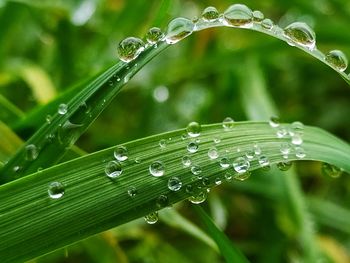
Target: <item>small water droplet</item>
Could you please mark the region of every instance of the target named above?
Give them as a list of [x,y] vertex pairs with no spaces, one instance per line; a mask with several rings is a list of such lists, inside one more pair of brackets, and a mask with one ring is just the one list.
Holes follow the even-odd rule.
[[224,157],[220,159],[219,164],[222,168],[228,168],[230,166],[230,162],[229,158],[225,157]]
[[191,165],[192,163],[191,157],[187,155],[186,155],[182,157],[182,162],[183,166],[187,167]]
[[260,167],[264,168],[270,166],[270,163],[268,157],[264,155],[261,155],[260,157],[259,155],[258,162],[260,166]]
[[137,191],[136,187],[131,186],[131,187],[128,188],[127,193],[130,197],[135,197],[137,195]]
[[259,155],[263,152],[262,151],[260,147],[256,142],[253,147],[253,152],[254,150],[255,155]]
[[288,132],[286,128],[284,127],[279,127],[276,132],[277,139],[278,138],[285,138],[288,134]]
[[280,126],[280,121],[279,117],[275,116],[271,116],[273,117],[270,117],[269,124],[272,128],[276,128]]
[[341,72],[345,71],[348,65],[348,60],[346,56],[342,51],[338,50],[333,50],[329,52],[328,52],[325,57],[325,60],[336,69]]
[[215,21],[217,18],[218,20],[219,14],[218,10],[214,7],[212,6],[208,6],[210,7],[205,8],[203,12],[202,11],[202,16],[203,20],[210,22]]
[[207,198],[207,191],[201,191],[197,193],[188,198],[189,201],[193,204],[199,204],[204,202]]
[[236,172],[240,174],[242,173],[246,173],[250,167],[250,163],[246,158],[242,157],[239,157],[235,159],[233,163],[233,167]]
[[63,184],[59,182],[51,182],[48,186],[48,194],[51,199],[57,199],[61,198],[64,194],[65,193],[65,189]]
[[217,185],[219,185],[223,182],[222,181],[220,177],[216,177],[218,178],[215,178],[215,184]]
[[172,20],[168,25],[167,33],[166,34],[165,39],[168,44],[174,44],[183,39],[192,33],[194,28],[194,24],[191,20],[184,18],[180,17]]
[[193,142],[189,142],[187,146],[187,148],[188,152],[192,153],[196,153],[197,152],[199,147],[198,143],[191,141]]
[[149,168],[150,174],[156,177],[160,177],[164,175],[165,173],[165,169],[164,164],[160,161],[154,161],[154,162],[150,164]]
[[193,138],[199,136],[201,132],[201,125],[199,123],[195,122],[190,122],[187,127],[186,130],[188,135]]
[[142,161],[143,160],[139,157],[136,157],[135,159],[135,163],[140,164]]
[[154,44],[163,39],[164,35],[160,28],[156,27],[152,27],[147,33],[146,35],[146,39],[148,43],[153,44]]
[[58,107],[58,113],[61,115],[63,115],[67,113],[68,109],[68,108],[67,104],[62,103],[62,105],[61,103]]
[[165,149],[167,146],[167,140],[166,139],[162,139],[159,141],[159,145],[161,149]]
[[253,16],[253,20],[256,22],[260,22],[264,19],[264,15],[261,11],[257,10],[255,10],[255,12],[254,10],[252,14]]
[[202,168],[198,165],[193,165],[191,168],[191,173],[197,176],[201,174],[202,172]]
[[288,155],[290,152],[292,148],[291,144],[287,142],[282,142],[280,145],[280,151],[282,155]]
[[254,150],[248,150],[245,155],[248,159],[248,160],[252,160],[253,159],[255,155]]
[[167,196],[165,195],[161,195],[159,196],[158,196],[156,200],[156,204],[158,208],[162,208],[168,206],[169,202],[169,200]]
[[222,125],[224,129],[225,130],[229,130],[233,128],[234,126],[234,121],[231,117],[227,117],[223,120]]
[[303,142],[302,136],[298,134],[294,134],[291,138],[291,140],[292,144],[297,145],[301,145]]
[[211,147],[210,149],[209,147],[208,153],[208,157],[212,160],[214,160],[218,158],[219,156],[219,155],[218,151],[216,147]]
[[148,224],[155,224],[158,220],[158,212],[156,211],[154,212],[153,212],[145,216],[144,219]]
[[215,144],[219,144],[221,141],[221,139],[219,138],[214,138],[213,141]]
[[227,24],[228,25],[248,28],[252,26],[252,22],[253,18],[252,10],[245,5],[241,4],[236,4],[229,6],[224,13],[224,18]]
[[267,18],[266,18],[262,20],[261,25],[264,29],[271,30],[273,28],[274,24],[272,20]]
[[240,181],[244,181],[250,177],[251,173],[248,171],[244,173],[242,173],[236,174],[234,177],[234,179]]
[[304,132],[304,125],[303,123],[299,121],[296,121],[291,124],[291,132],[292,130],[293,134],[290,133],[291,137],[292,136],[295,134],[302,135]]
[[123,170],[122,169],[121,163],[120,163],[117,161],[111,161],[109,162],[108,162],[105,168],[105,173],[108,177],[112,178],[116,178],[121,175]]
[[282,171],[286,171],[290,169],[292,165],[292,162],[288,161],[283,161],[278,163],[276,164],[278,165],[276,165],[278,169]]
[[201,179],[202,185],[206,187],[210,186],[210,179],[207,177],[205,177]]
[[141,54],[144,49],[144,43],[141,39],[133,37],[128,37],[120,42],[117,48],[117,50],[120,60],[124,61],[125,62],[129,62],[135,59]]
[[25,146],[25,159],[29,161],[33,161],[34,160],[38,157],[39,153],[38,149],[34,144],[30,144]]
[[168,186],[169,190],[173,191],[177,191],[181,189],[182,185],[182,181],[177,177],[172,177],[170,178],[169,178],[168,182]]
[[46,120],[47,124],[51,124],[52,120],[52,116],[48,114],[46,117]]
[[295,156],[300,159],[302,159],[306,157],[306,153],[304,149],[305,148],[299,147],[295,147]]
[[315,48],[316,41],[316,37],[315,33],[306,23],[300,22],[295,22],[285,27],[284,32],[285,36],[290,39],[293,43],[296,43],[311,50]]
[[227,171],[224,176],[227,181],[231,181],[233,176],[231,172],[229,171]]
[[341,176],[342,172],[343,171],[339,168],[333,165],[327,163],[323,163],[322,166],[322,171],[324,175],[329,176],[333,178],[337,178]]
[[117,160],[122,162],[123,161],[127,160],[128,158],[128,152],[126,147],[122,146],[117,146],[114,151],[114,156]]

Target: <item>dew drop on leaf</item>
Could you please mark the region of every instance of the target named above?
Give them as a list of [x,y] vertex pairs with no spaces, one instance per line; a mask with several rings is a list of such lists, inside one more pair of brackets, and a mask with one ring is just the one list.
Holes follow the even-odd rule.
[[58,113],[61,115],[63,115],[67,113],[68,109],[68,108],[67,104],[62,103],[62,105],[61,103],[58,107]]
[[128,188],[127,193],[130,197],[135,197],[137,195],[137,191],[136,187],[131,186],[131,187]]
[[191,138],[198,137],[200,135],[201,131],[201,125],[199,123],[195,122],[190,122],[187,126],[186,130],[188,135],[188,136],[193,137]]
[[151,44],[155,44],[159,41],[163,39],[164,35],[160,28],[156,27],[153,27],[147,32],[146,37],[147,42]]
[[254,10],[252,14],[253,16],[253,20],[256,22],[261,22],[264,18],[264,14],[259,10],[255,10],[255,12]]
[[232,26],[249,28],[252,26],[252,22],[253,18],[252,10],[245,5],[241,4],[234,4],[227,8],[225,12],[224,13],[224,18],[227,24]]
[[219,156],[219,155],[218,151],[216,147],[211,147],[210,149],[209,147],[208,154],[207,152],[209,158],[212,160],[214,160],[218,158]]
[[25,159],[29,161],[33,161],[34,160],[38,157],[39,153],[39,151],[37,147],[33,144],[29,144],[25,146]]
[[114,155],[115,159],[118,159],[116,160],[123,162],[121,161],[126,161],[128,158],[128,152],[126,147],[122,146],[117,146],[114,150]]
[[182,185],[182,181],[177,177],[172,177],[170,178],[169,178],[168,182],[168,186],[169,190],[173,191],[177,191],[181,189]]
[[199,204],[204,202],[207,198],[207,191],[201,191],[189,197],[188,200],[193,204]]
[[190,142],[189,142],[187,146],[187,149],[189,153],[196,153],[198,150],[199,146],[197,142],[192,142],[194,141]]
[[296,43],[301,46],[309,49],[312,50],[315,48],[316,41],[316,37],[315,33],[306,23],[300,22],[295,22],[291,24],[284,28],[284,35],[294,43]]
[[269,121],[269,125],[273,128],[275,128],[279,127],[280,123],[280,121],[279,117],[275,116],[271,116]]
[[236,172],[240,174],[246,173],[249,169],[250,167],[250,163],[246,158],[242,157],[239,157],[235,159],[233,163],[233,167]]
[[261,26],[265,29],[270,30],[273,28],[274,24],[272,20],[267,18],[265,20],[264,18],[261,22]]
[[202,13],[202,16],[203,20],[210,22],[215,21],[217,18],[218,20],[219,14],[218,10],[214,7],[212,6],[208,6],[210,7],[205,8]]
[[145,216],[144,219],[148,224],[155,224],[158,220],[158,212],[156,211],[154,212],[153,212]]
[[174,44],[183,39],[192,33],[194,28],[194,24],[191,20],[184,18],[180,17],[172,20],[168,25],[167,33],[166,34],[165,39],[168,44]]
[[120,42],[117,48],[117,50],[120,60],[124,61],[125,62],[129,62],[137,58],[141,53],[144,49],[144,43],[141,39],[133,37],[128,37]]
[[186,155],[182,157],[182,162],[183,166],[187,167],[191,165],[192,163],[191,157],[187,155]]
[[59,182],[51,182],[48,186],[48,194],[51,199],[57,199],[61,198],[64,194],[65,193],[65,189],[63,184]]
[[123,170],[122,171],[122,167],[120,163],[121,162],[115,161],[109,161],[105,167],[105,174],[110,178],[116,178],[121,175]]
[[282,171],[286,171],[290,169],[292,165],[292,162],[288,161],[283,161],[278,163],[276,164],[278,165],[276,165],[278,169]]
[[327,176],[329,176],[333,178],[337,178],[341,176],[342,172],[342,170],[338,167],[327,163],[323,163],[322,166],[322,173]]
[[159,177],[163,176],[165,174],[165,170],[164,165],[161,161],[154,161],[154,162],[150,164],[149,169],[149,171],[152,176]]
[[341,72],[345,71],[348,65],[348,60],[346,56],[342,51],[338,50],[332,50],[326,54],[325,60],[336,69]]

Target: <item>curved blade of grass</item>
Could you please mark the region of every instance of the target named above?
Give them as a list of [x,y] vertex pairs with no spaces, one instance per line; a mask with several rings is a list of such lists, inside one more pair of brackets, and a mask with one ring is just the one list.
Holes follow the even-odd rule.
[[[25,146],[21,148],[2,170],[0,174],[0,183],[4,183],[29,174],[34,172],[40,168],[46,168],[57,162],[71,146],[98,116],[112,100],[117,94],[122,86],[139,70],[149,61],[168,46],[165,42],[160,42],[156,48],[153,46],[147,48],[138,58],[127,64],[120,62],[108,69],[100,75],[85,88],[70,100],[66,102],[69,111],[63,115],[55,114],[50,124],[45,124],[28,140],[27,144],[34,144],[38,149],[40,154],[36,160],[28,162],[24,159],[25,153]],[[259,23],[254,23],[250,29],[270,35],[290,44],[291,42],[283,33],[283,29],[274,24],[272,29],[267,30]],[[325,55],[316,48],[312,50],[296,43],[292,44],[334,69],[339,74],[350,84],[349,76],[345,73],[338,70],[325,60]],[[222,19],[212,22],[207,22],[201,19],[196,24],[195,31],[201,30],[213,27],[223,27]],[[21,169],[14,169],[14,167],[20,167]]]
[[[221,137],[221,143],[217,146],[221,155],[230,150],[228,158],[232,159],[241,156],[257,142],[260,146],[264,155],[268,156],[272,165],[285,159],[279,153],[279,144],[290,140],[276,138],[274,129],[266,123],[252,122],[236,123],[232,130],[224,131],[220,124],[203,126],[198,153],[192,154],[193,163],[201,166],[203,173],[209,181],[203,181],[192,175],[189,168],[183,168],[181,161],[182,156],[188,153],[186,148],[189,140],[182,140],[183,129],[134,141],[123,145],[128,148],[129,159],[122,163],[123,174],[115,180],[110,180],[105,174],[105,166],[113,157],[114,147],[64,163],[6,184],[0,187],[0,195],[2,199],[0,205],[0,255],[2,262],[23,261],[43,254],[147,214],[160,209],[167,204],[173,204],[197,193],[215,185],[215,178],[224,179],[224,172],[233,172],[232,167],[227,170],[221,168],[217,161],[208,161],[207,151],[213,144],[213,138]],[[305,126],[303,146],[307,155],[304,160],[318,160],[336,165],[350,173],[350,146],[346,143],[321,129]],[[48,184],[54,181],[61,182],[65,187],[65,194],[61,199],[55,200],[49,198],[47,192]],[[154,177],[149,174],[149,164],[157,160],[163,161],[166,174],[162,177]],[[182,189],[176,192],[170,191],[167,186],[167,179],[175,175],[183,181]],[[159,149],[159,140],[171,138],[165,151]],[[126,192],[131,186],[137,188],[137,195],[132,198]],[[251,161],[251,170],[259,169],[259,164],[255,161]],[[166,195],[168,202],[157,202],[160,195]],[[189,184],[197,191],[187,193],[190,189]],[[289,160],[298,160],[293,155]],[[242,152],[236,151],[238,146]]]
[[0,94],[0,120],[7,124],[11,124],[22,118],[24,116],[23,112],[10,102],[4,97]]
[[217,244],[221,252],[221,253],[227,263],[228,262],[245,263],[249,262],[238,248],[236,248],[224,233],[215,225],[211,219],[203,209],[199,206],[195,206],[194,208],[197,214],[205,226],[205,228],[209,234],[214,240]]
[[0,144],[0,163],[4,163],[8,160],[11,155],[15,153],[15,152],[23,143],[21,139],[14,133],[12,131],[7,125],[0,121],[0,139],[1,137]]

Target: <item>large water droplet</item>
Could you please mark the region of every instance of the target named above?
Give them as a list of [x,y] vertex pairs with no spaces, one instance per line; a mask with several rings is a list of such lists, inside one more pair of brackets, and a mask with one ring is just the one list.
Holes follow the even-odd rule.
[[128,152],[126,147],[122,146],[117,146],[114,151],[114,157],[119,161],[124,161],[128,159]]
[[250,167],[250,163],[246,158],[242,157],[239,157],[234,160],[233,165],[234,170],[238,173],[246,173]]
[[306,23],[300,22],[295,22],[285,27],[284,32],[285,36],[295,43],[296,43],[311,50],[315,48],[316,40],[316,36],[314,32]]
[[155,224],[158,220],[158,212],[156,211],[154,212],[153,212],[145,216],[144,219],[148,224]]
[[208,153],[208,157],[212,160],[216,159],[220,156],[219,155],[218,151],[216,147],[211,147],[210,149],[209,147]]
[[202,16],[203,20],[211,22],[216,20],[217,18],[218,20],[219,14],[218,10],[214,7],[212,6],[208,6],[210,7],[205,8],[203,12],[202,11]]
[[50,198],[54,199],[58,199],[60,198],[64,195],[65,189],[63,184],[59,182],[51,182],[48,186],[48,194]]
[[194,28],[194,24],[191,20],[184,18],[180,17],[172,20],[168,25],[167,33],[166,34],[165,39],[168,44],[174,44],[183,39],[192,33]]
[[192,153],[196,153],[198,150],[199,146],[197,142],[189,142],[187,146],[187,148],[188,152]]
[[177,177],[171,177],[170,179],[169,177],[168,184],[168,188],[172,191],[177,191],[181,189],[182,185],[182,181]]
[[182,157],[182,164],[186,167],[190,166],[192,164],[192,160],[191,160],[190,156],[186,155]]
[[244,27],[248,28],[252,26],[252,22],[253,18],[252,10],[245,5],[241,4],[234,4],[229,7],[224,13],[224,18],[228,25],[230,25],[240,27]]
[[278,163],[276,164],[278,165],[276,165],[278,169],[282,171],[286,171],[290,169],[292,165],[292,162],[288,161],[283,161]]
[[160,28],[156,27],[153,27],[147,32],[146,37],[147,42],[151,44],[155,44],[159,41],[164,37],[164,33],[162,32]]
[[39,153],[38,149],[34,144],[30,144],[25,146],[25,159],[29,161],[33,161],[34,160],[38,157]]
[[144,49],[144,43],[141,39],[133,37],[128,37],[120,42],[117,48],[117,50],[120,60],[124,61],[125,62],[129,62],[133,60],[139,56]]
[[346,56],[342,51],[338,50],[332,50],[326,54],[325,60],[336,69],[340,71],[341,72],[345,71],[348,65],[348,60]]
[[201,125],[199,123],[195,122],[190,122],[187,127],[186,129],[187,133],[190,137],[198,137],[200,135],[201,131]]
[[162,162],[160,161],[156,161],[151,164],[150,164],[149,168],[150,174],[156,177],[160,177],[164,175],[165,173],[165,168]]
[[323,174],[324,174],[333,178],[337,178],[341,176],[342,172],[343,171],[339,168],[333,165],[327,163],[323,163],[322,166],[322,170]]
[[189,201],[193,204],[199,204],[204,202],[207,198],[207,192],[205,191],[201,191],[197,193],[188,198]]
[[61,103],[58,107],[58,113],[61,115],[63,115],[67,113],[68,109],[68,108],[67,104],[62,103],[62,105]]
[[227,117],[223,120],[222,125],[225,130],[229,130],[233,128],[234,126],[234,121],[231,117]]
[[109,161],[105,168],[105,173],[108,177],[112,178],[116,178],[121,175],[123,170],[121,164],[117,161]]

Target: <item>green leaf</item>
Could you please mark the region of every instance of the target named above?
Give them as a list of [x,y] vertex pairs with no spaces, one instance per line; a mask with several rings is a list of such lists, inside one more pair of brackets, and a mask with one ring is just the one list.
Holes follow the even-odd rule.
[[14,133],[12,131],[7,125],[0,121],[0,139],[1,137],[0,144],[0,163],[4,163],[8,160],[11,155],[15,153],[15,152],[23,143],[21,139]]
[[245,263],[249,262],[238,248],[236,248],[224,233],[215,225],[211,219],[203,209],[204,208],[198,207],[200,206],[195,206],[194,208],[198,215],[201,220],[205,226],[206,229],[210,235],[215,241],[220,249],[221,253],[224,258],[226,262],[230,262]]
[[[224,180],[225,172],[233,172],[232,167],[228,170],[221,168],[217,161],[208,160],[207,150],[213,145],[213,138],[221,137],[221,143],[217,146],[222,157],[230,149],[229,157],[231,161],[242,155],[256,143],[260,145],[263,154],[269,157],[271,165],[284,160],[279,151],[280,142],[289,142],[290,138],[276,139],[275,130],[266,123],[254,122],[237,122],[231,130],[225,132],[220,124],[203,126],[198,152],[191,155],[193,163],[199,165],[207,179],[204,181],[191,174],[189,167],[184,168],[181,161],[183,155],[188,154],[187,145],[190,139],[183,140],[182,135],[185,131],[179,130],[134,141],[124,144],[128,151],[128,160],[122,162],[123,173],[113,181],[105,175],[105,165],[113,159],[114,147],[58,165],[6,184],[0,187],[0,195],[2,199],[0,206],[0,257],[4,262],[21,261],[33,258],[124,223],[185,199],[192,195],[200,194],[196,191],[187,193],[191,188],[206,192],[206,188],[214,186],[216,177]],[[350,171],[350,145],[320,129],[306,126],[303,137],[304,141],[302,146],[306,152],[305,160],[318,160],[336,165],[348,172]],[[47,193],[49,183],[58,181],[65,186],[64,196],[57,200],[50,199]],[[162,161],[165,167],[165,175],[160,178],[149,175],[149,165],[156,160]],[[174,175],[182,180],[182,190],[175,192],[168,189],[167,180]],[[136,187],[137,195],[131,198],[127,193],[129,187]],[[167,139],[168,145],[163,151],[159,148],[160,139]],[[250,170],[254,170],[260,167],[256,161],[252,161]],[[164,195],[168,198],[159,202],[159,195]],[[289,160],[299,160],[294,155]],[[237,146],[241,151],[237,153]]]

